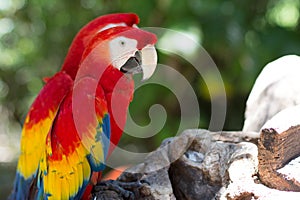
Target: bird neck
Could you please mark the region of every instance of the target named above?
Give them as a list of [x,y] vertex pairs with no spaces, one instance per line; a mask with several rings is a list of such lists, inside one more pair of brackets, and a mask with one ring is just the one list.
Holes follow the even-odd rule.
[[109,155],[113,150],[118,143],[121,137],[126,123],[126,119],[129,105],[133,97],[134,87],[134,82],[131,75],[126,75],[122,73],[117,69],[111,67],[106,70],[100,80],[101,85],[104,90],[107,102],[108,107],[108,111],[110,115],[111,127],[111,139],[112,145],[110,145]]

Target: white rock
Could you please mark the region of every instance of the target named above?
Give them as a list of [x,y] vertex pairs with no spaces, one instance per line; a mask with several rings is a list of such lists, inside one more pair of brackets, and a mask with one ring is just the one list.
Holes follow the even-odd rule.
[[246,103],[245,120],[244,124],[243,131],[254,131],[258,132],[267,120],[271,119],[275,114],[286,108],[300,104],[300,57],[295,55],[289,55],[280,58],[266,65],[256,80],[252,90]]

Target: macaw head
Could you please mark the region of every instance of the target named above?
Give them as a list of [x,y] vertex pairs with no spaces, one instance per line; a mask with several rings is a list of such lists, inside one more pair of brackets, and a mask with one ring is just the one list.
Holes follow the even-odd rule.
[[62,71],[64,71],[68,74],[74,79],[76,75],[82,55],[85,49],[89,43],[92,38],[98,33],[107,29],[114,27],[123,26],[123,27],[128,26],[130,27],[135,26],[139,23],[139,19],[137,15],[132,13],[118,13],[114,14],[110,14],[98,17],[90,22],[81,29],[74,38],[70,47],[68,53],[62,66]]
[[143,80],[150,78],[154,72],[157,62],[157,54],[154,45],[157,40],[155,35],[151,33],[135,28],[117,28],[114,30],[112,30],[112,37],[110,38],[109,45],[110,59],[112,66],[122,72],[122,73],[131,74],[143,73]]
[[115,84],[124,74],[131,81],[132,74],[143,73],[143,80],[149,79],[155,70],[157,62],[157,54],[154,46],[157,40],[156,36],[152,33],[143,30],[136,27],[113,27],[100,32],[92,39],[84,52],[77,77],[86,76],[91,76],[98,79],[101,77],[102,85],[104,89],[110,90]]

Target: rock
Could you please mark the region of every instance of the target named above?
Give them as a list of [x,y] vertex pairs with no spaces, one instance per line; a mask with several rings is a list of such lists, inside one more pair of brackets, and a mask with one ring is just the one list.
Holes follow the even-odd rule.
[[243,131],[252,131],[259,132],[264,124],[276,114],[282,110],[286,108],[300,104],[300,80],[298,76],[300,72],[300,57],[295,55],[289,55],[280,58],[266,65],[256,80],[251,92],[246,103],[245,119],[244,124]]
[[135,198],[139,200],[142,195],[143,199],[168,200],[179,199],[211,199],[219,195],[218,193],[221,188],[228,184],[229,179],[228,172],[229,163],[233,155],[237,155],[238,149],[244,148],[238,143],[244,140],[245,134],[239,134],[236,132],[211,132],[199,129],[200,130],[187,130],[179,136],[164,141],[160,147],[155,151],[151,153],[146,157],[144,162],[128,169],[117,179],[124,182],[130,182],[138,179],[142,182],[148,183],[148,189],[139,192],[141,193]]

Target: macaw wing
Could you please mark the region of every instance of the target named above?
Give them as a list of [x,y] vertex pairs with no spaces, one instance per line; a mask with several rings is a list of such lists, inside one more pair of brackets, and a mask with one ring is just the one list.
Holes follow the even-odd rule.
[[30,195],[29,192],[32,183],[37,173],[40,160],[43,153],[45,149],[46,143],[45,143],[47,135],[50,130],[52,126],[53,121],[57,113],[59,107],[62,101],[73,85],[73,80],[66,74],[61,72],[50,78],[37,97],[33,103],[26,117],[23,128],[21,138],[21,150],[17,168],[17,172],[15,181],[14,185],[14,189],[12,193],[12,199],[26,199]]
[[52,130],[48,136],[47,145],[49,147],[40,164],[40,184],[44,189],[44,193],[48,199],[77,199],[81,197],[91,177],[92,172],[103,170],[104,164],[109,147],[110,131],[110,124],[104,92],[101,87],[97,87],[97,81],[89,77],[85,77],[74,84],[73,90],[65,99],[61,106]]

